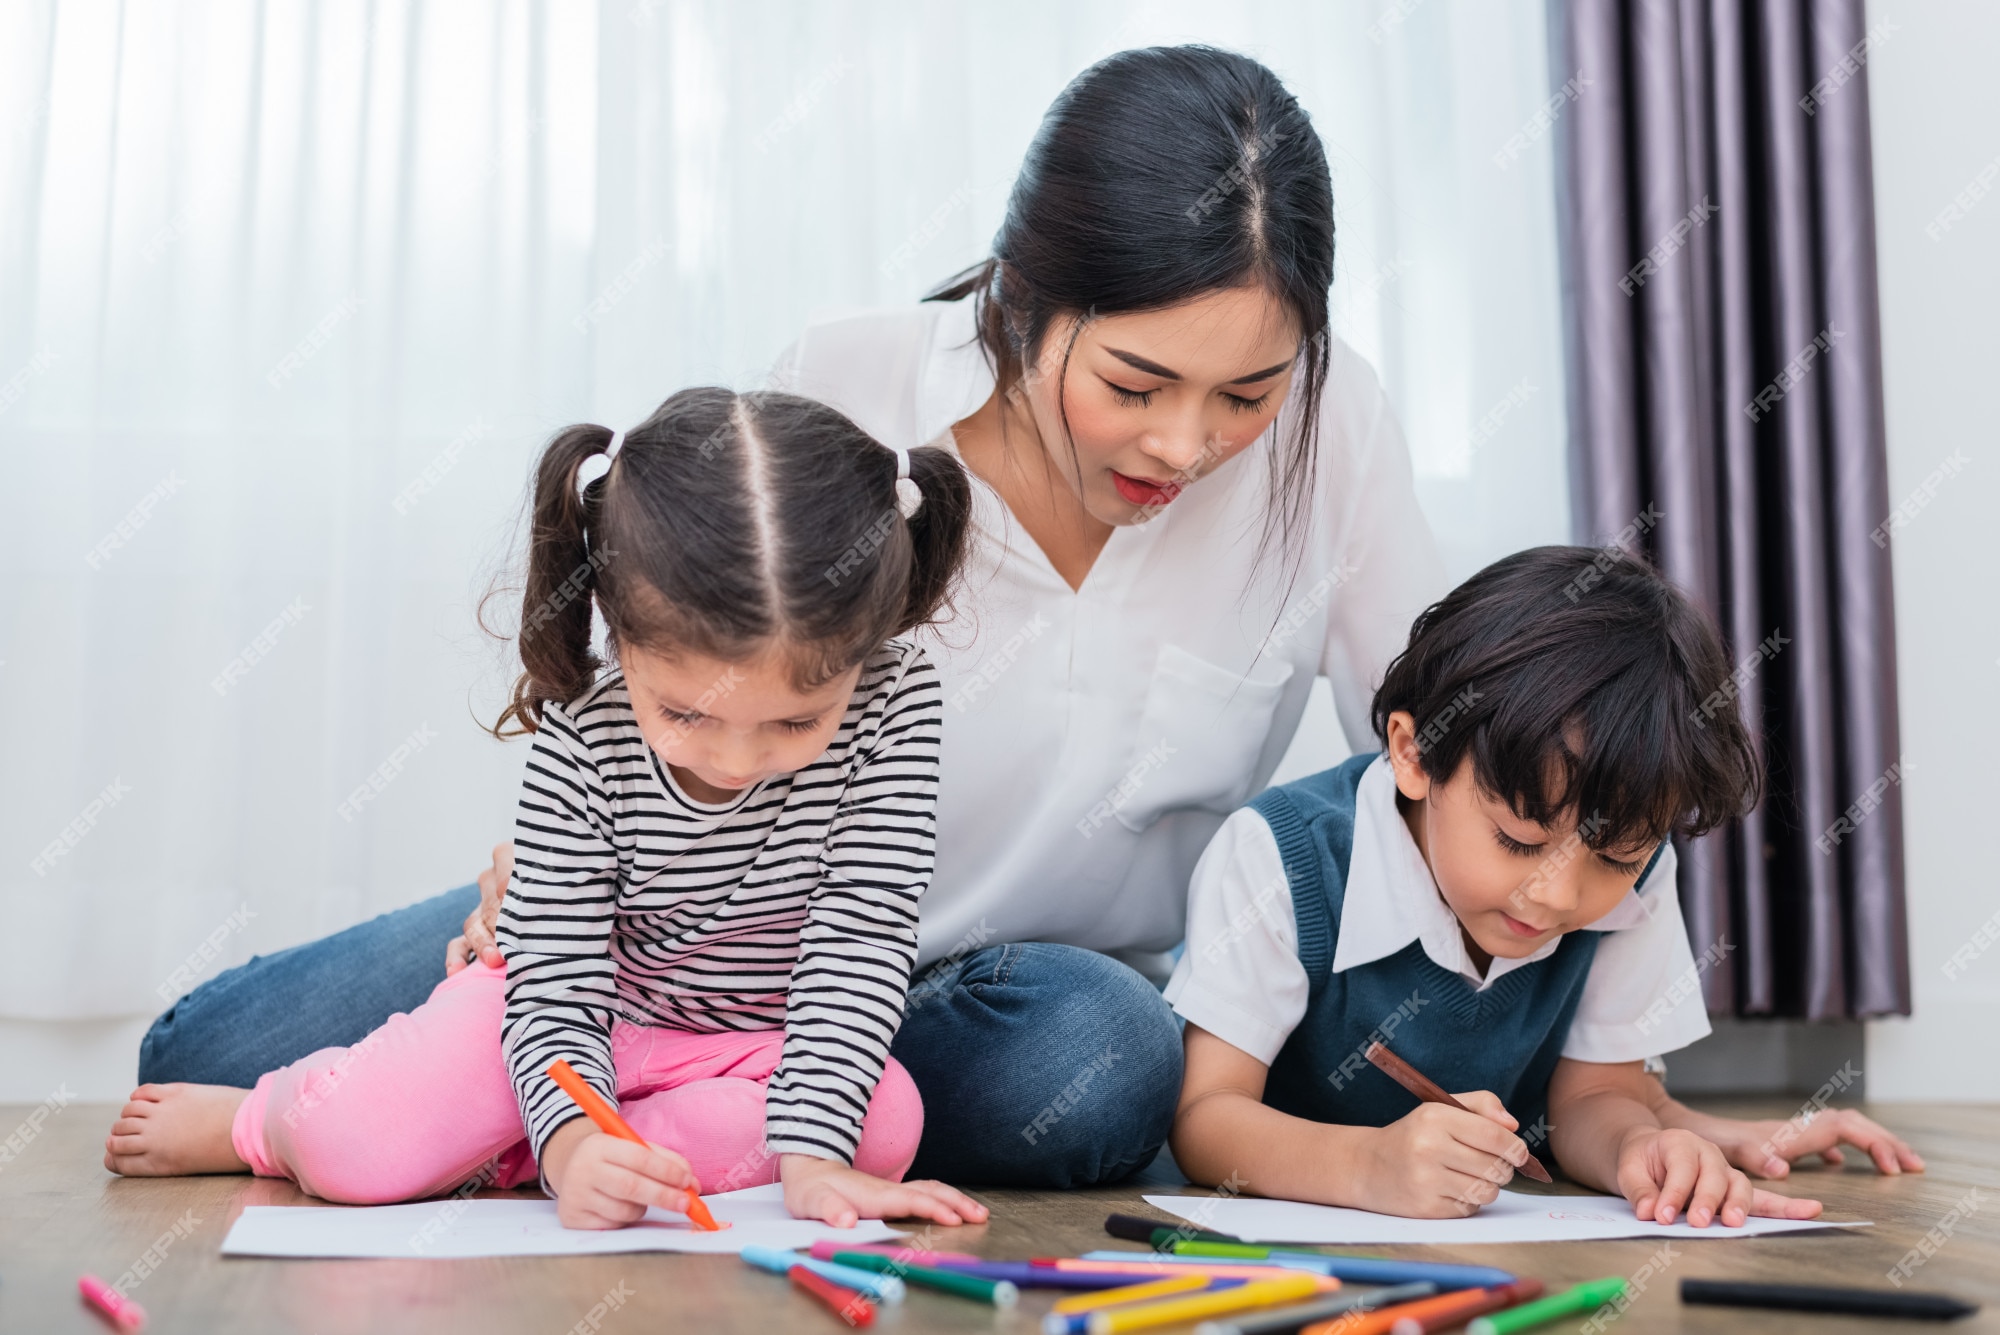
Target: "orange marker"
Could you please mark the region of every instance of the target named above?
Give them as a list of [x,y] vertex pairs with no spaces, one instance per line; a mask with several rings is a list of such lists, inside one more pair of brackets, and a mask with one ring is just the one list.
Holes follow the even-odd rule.
[[1503,1310],[1541,1298],[1544,1287],[1541,1280],[1528,1278],[1507,1285],[1440,1295],[1400,1310],[1404,1313],[1391,1328],[1391,1335],[1425,1335],[1429,1332],[1446,1330],[1465,1323],[1473,1317]]
[[1306,1326],[1299,1335],[1417,1335],[1461,1325],[1472,1317],[1514,1306],[1540,1296],[1544,1285],[1538,1280],[1526,1278],[1505,1286],[1448,1293],[1362,1313],[1350,1313],[1338,1318]]
[[[648,1144],[602,1097],[583,1080],[565,1060],[558,1059],[551,1064],[547,1073],[595,1124],[602,1132],[642,1145]],[[694,1226],[705,1231],[718,1231],[729,1226],[718,1222],[697,1194],[688,1192],[685,1212]]]

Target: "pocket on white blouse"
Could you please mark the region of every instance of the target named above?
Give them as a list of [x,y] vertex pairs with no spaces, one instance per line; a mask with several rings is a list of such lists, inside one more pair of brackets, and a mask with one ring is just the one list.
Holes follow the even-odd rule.
[[1134,753],[1116,791],[1124,796],[1113,804],[1117,821],[1140,833],[1170,811],[1190,809],[1228,814],[1246,802],[1279,699],[1295,671],[1292,662],[1262,658],[1247,675],[1224,669],[1170,643],[1161,648],[1149,688]]

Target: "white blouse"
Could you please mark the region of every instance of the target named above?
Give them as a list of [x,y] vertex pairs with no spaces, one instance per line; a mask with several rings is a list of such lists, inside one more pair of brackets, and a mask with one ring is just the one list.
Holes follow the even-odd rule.
[[[1372,692],[1419,611],[1446,591],[1442,565],[1414,493],[1406,446],[1373,369],[1336,337],[1321,407],[1314,518],[1295,565],[1277,548],[1258,554],[1268,489],[1267,454],[1289,435],[1291,406],[1265,437],[1186,490],[1148,523],[1116,528],[1079,590],[1072,591],[992,489],[975,480],[975,550],[951,621],[919,636],[942,674],[945,701],[935,878],[921,905],[920,962],[1016,940],[1066,943],[1114,954],[1160,980],[1170,967],[1164,955],[1183,939],[1190,873],[1225,818],[1264,787],[1293,737],[1316,675],[1327,675],[1344,732],[1354,750],[1377,748],[1367,717]],[[951,445],[950,428],[989,399],[996,380],[976,342],[969,299],[851,315],[814,322],[778,362],[772,386],[827,401],[890,446]]]

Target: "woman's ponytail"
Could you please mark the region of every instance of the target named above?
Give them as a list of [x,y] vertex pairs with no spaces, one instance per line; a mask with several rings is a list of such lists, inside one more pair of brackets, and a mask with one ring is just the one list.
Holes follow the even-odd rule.
[[922,505],[906,521],[912,546],[907,597],[897,635],[937,619],[944,609],[965,557],[971,518],[972,494],[968,473],[953,455],[939,447],[927,446],[910,450],[910,476],[922,493]]
[[590,687],[603,663],[592,650],[592,607],[599,569],[618,554],[591,541],[592,519],[611,480],[606,473],[579,490],[578,474],[585,461],[608,450],[615,433],[598,425],[577,425],[562,430],[545,449],[536,470],[521,621],[515,639],[524,670],[515,684],[511,701],[490,730],[498,738],[536,732],[546,703],[571,701]]

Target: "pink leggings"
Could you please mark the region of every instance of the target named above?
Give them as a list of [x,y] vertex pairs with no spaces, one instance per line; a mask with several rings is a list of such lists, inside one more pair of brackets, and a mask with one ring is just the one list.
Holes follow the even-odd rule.
[[[326,1048],[262,1077],[234,1116],[233,1147],[257,1175],[289,1178],[313,1195],[335,1202],[373,1204],[418,1199],[450,1190],[487,1171],[496,1187],[512,1187],[538,1178],[500,1046],[505,971],[475,964],[448,978],[412,1013],[395,1015],[354,1048]],[[696,1033],[620,1023],[611,1035],[621,1114],[643,1137],[686,1156],[706,1193],[776,1181],[778,1161],[763,1148],[765,1085],[781,1054],[783,1031]],[[854,1167],[882,1178],[900,1180],[914,1158],[924,1119],[920,1097],[906,1070],[890,1059],[863,1121]]]

